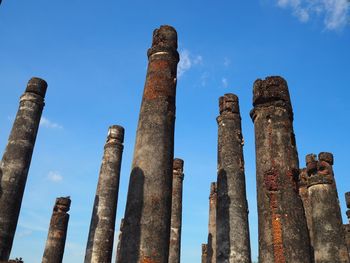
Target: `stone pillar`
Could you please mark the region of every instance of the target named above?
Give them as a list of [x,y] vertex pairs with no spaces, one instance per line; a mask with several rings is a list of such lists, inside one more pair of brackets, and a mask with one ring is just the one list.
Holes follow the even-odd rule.
[[243,263],[247,263],[251,262],[250,245],[248,217],[248,206],[246,196],[246,189],[244,168],[243,147],[243,140],[241,126],[241,120],[238,97],[233,94],[226,94],[219,99],[219,108],[220,114],[217,118],[218,128],[218,166],[217,189],[217,223],[216,227],[217,235],[217,262]]
[[120,171],[122,158],[124,134],[124,128],[117,125],[112,125],[109,129],[106,143],[104,147],[104,155],[102,161],[95,198],[88,239],[84,263],[97,263],[102,262],[106,263],[111,262],[113,248],[116,214],[118,198]]
[[207,244],[202,244],[202,252],[201,259],[201,263],[207,263]]
[[42,263],[61,263],[63,258],[64,251],[67,232],[68,223],[69,219],[69,214],[67,213],[70,209],[71,202],[70,197],[61,197],[56,199],[56,200],[52,215],[47,239],[44,253]]
[[208,231],[207,254],[207,259],[208,263],[216,263],[217,242],[216,241],[217,235],[216,228],[216,224],[217,202],[217,185],[214,181],[213,183],[212,181],[210,189],[209,204],[209,218]]
[[170,238],[169,255],[169,263],[180,263],[181,243],[181,235],[182,213],[182,201],[183,185],[183,181],[184,177],[183,170],[184,161],[181,159],[174,159],[173,164],[173,173],[172,196],[172,201],[171,224]]
[[120,229],[118,237],[118,243],[116,251],[116,263],[120,263],[121,262],[120,259],[120,255],[121,239],[123,230],[124,220],[122,217],[120,225]]
[[311,259],[310,243],[305,215],[297,184],[299,171],[299,166],[293,124],[293,112],[286,80],[280,77],[268,77],[264,80],[257,79],[254,84],[253,97],[253,104],[254,108],[251,112],[251,116],[254,123],[255,130],[256,163],[257,185],[258,209],[259,241],[259,263],[277,263],[288,262],[309,263]]
[[124,226],[121,244],[121,263],[147,262],[158,263],[164,263],[168,261],[170,233],[172,183],[172,177],[174,145],[175,104],[176,86],[177,64],[179,60],[179,55],[177,51],[177,34],[174,28],[167,26],[162,26],[154,31],[152,47],[148,51],[149,63],[140,112],[131,174],[124,220]]
[[344,225],[345,231],[345,236],[348,249],[349,255],[350,258],[350,192],[346,192],[348,193],[345,193],[345,197],[347,209],[346,213],[348,220],[348,224],[346,224]]
[[[312,221],[312,232],[315,263],[332,262],[339,262],[346,263],[350,262],[344,234],[340,208],[337,191],[335,185],[333,170],[333,156],[331,153],[323,152],[319,154],[316,169],[316,171],[313,164],[313,169],[308,169],[308,192],[311,205]],[[307,162],[308,167],[317,160],[315,155],[308,155]]]
[[38,78],[31,78],[28,83],[25,92],[20,99],[20,104],[4,154],[0,164],[0,259],[5,261],[9,259],[17,224],[26,182],[38,129],[44,104],[44,99],[47,87],[47,83],[43,80]]

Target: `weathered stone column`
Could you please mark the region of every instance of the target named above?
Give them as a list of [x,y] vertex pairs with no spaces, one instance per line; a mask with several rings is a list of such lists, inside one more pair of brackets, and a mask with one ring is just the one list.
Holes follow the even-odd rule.
[[[333,170],[333,156],[331,153],[323,152],[318,155],[317,171],[308,169],[308,192],[311,204],[312,222],[312,232],[315,263],[334,262],[339,262],[346,263],[350,262],[344,234],[340,208],[337,191],[335,185]],[[310,163],[312,155],[308,155],[308,160]],[[316,156],[314,156],[314,160],[316,160]]]
[[64,251],[68,226],[69,216],[68,212],[70,208],[71,201],[69,197],[61,197],[56,199],[56,200],[52,215],[47,239],[44,253],[42,263],[61,263],[63,258]]
[[174,28],[167,26],[162,26],[154,31],[152,47],[148,51],[149,64],[139,118],[133,161],[124,220],[124,228],[121,243],[121,263],[145,262],[164,263],[168,261],[170,235],[171,202],[172,190],[172,176],[174,144],[175,104],[176,86],[177,64],[179,60],[179,55],[177,51],[177,34]]
[[201,259],[201,263],[207,263],[207,244],[202,244],[202,250]]
[[345,232],[345,236],[348,250],[349,256],[350,258],[350,192],[346,192],[345,195],[346,205],[348,210],[346,212],[348,220],[348,224],[345,224],[344,226]]
[[216,223],[217,217],[217,184],[214,182],[212,182],[210,187],[209,206],[209,217],[208,232],[207,253],[207,257],[208,263],[216,263],[217,241]]
[[226,94],[219,99],[219,110],[220,114],[217,118],[218,128],[218,166],[217,189],[217,222],[216,226],[217,236],[216,244],[217,250],[217,263],[247,263],[251,262],[250,247],[248,216],[248,206],[246,196],[246,189],[244,168],[243,147],[243,140],[241,126],[241,120],[238,97],[233,94]]
[[20,104],[4,154],[0,164],[0,260],[8,260],[11,250],[18,220],[20,210],[29,168],[42,112],[44,105],[44,99],[47,87],[47,83],[43,80],[38,78],[31,78],[28,83],[25,92],[20,99]]
[[306,262],[311,262],[310,243],[305,215],[301,199],[298,193],[297,185],[299,170],[299,166],[295,138],[293,130],[293,113],[288,89],[286,81],[280,77],[268,77],[264,80],[257,79],[254,84],[253,96],[253,103],[254,109],[250,112],[255,128],[256,166],[258,206],[259,241],[259,263]]
[[120,171],[122,158],[124,135],[124,128],[117,125],[112,125],[109,129],[106,143],[104,149],[104,155],[102,161],[96,193],[90,227],[85,257],[85,263],[97,263],[102,262],[106,263],[111,262],[113,248],[116,214],[118,198]]
[[184,177],[183,170],[184,160],[175,158],[173,162],[173,173],[172,196],[172,201],[171,224],[170,240],[169,253],[169,263],[180,263],[181,243],[181,235],[182,213],[182,201],[183,185],[183,181]]
[[123,230],[124,220],[122,217],[120,224],[120,229],[118,237],[118,242],[116,252],[116,263],[122,262],[120,260],[120,255],[121,239]]

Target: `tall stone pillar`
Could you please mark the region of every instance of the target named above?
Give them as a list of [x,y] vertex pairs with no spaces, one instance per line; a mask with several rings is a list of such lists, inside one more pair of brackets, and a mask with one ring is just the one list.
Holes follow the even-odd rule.
[[217,220],[217,183],[213,182],[212,181],[210,189],[209,204],[209,218],[208,231],[207,254],[207,259],[208,263],[216,263],[217,256],[217,231],[216,233],[217,224],[216,226]]
[[175,158],[173,162],[173,173],[172,196],[172,203],[171,222],[169,254],[169,263],[180,263],[181,243],[182,206],[183,181],[184,177],[183,170],[184,160]]
[[201,263],[207,263],[207,244],[202,244],[202,250],[201,259]]
[[91,221],[85,257],[85,263],[97,263],[102,262],[106,263],[111,262],[113,248],[116,214],[118,198],[120,171],[122,158],[124,135],[124,128],[117,125],[112,125],[109,129],[106,143],[104,147],[104,151],[96,193]]
[[280,77],[268,77],[264,80],[257,79],[254,84],[253,97],[253,104],[254,108],[251,112],[251,116],[254,123],[255,130],[256,163],[257,185],[258,209],[259,241],[259,263],[279,263],[288,262],[309,263],[311,259],[310,244],[305,215],[301,199],[298,193],[297,185],[299,170],[298,156],[293,128],[293,112],[286,80]]
[[118,239],[118,243],[116,251],[116,261],[114,262],[118,263],[121,262],[120,259],[120,255],[121,239],[123,230],[124,220],[122,217],[120,224],[120,229]]
[[[314,254],[315,263],[332,262],[337,262],[348,263],[350,262],[344,234],[340,208],[337,191],[335,185],[333,170],[333,156],[331,153],[323,152],[318,155],[317,167],[312,169],[308,169],[308,192],[311,204],[312,222],[312,231]],[[312,161],[311,159],[312,155],[308,155],[307,164],[308,167],[317,160],[315,155]]]
[[217,235],[217,262],[238,263],[247,263],[251,262],[250,245],[248,217],[248,206],[246,196],[246,189],[244,168],[243,147],[243,140],[241,126],[241,120],[238,97],[233,94],[226,94],[219,99],[219,108],[220,114],[217,118],[218,128],[218,166],[217,189],[217,223],[216,227]]
[[154,31],[152,47],[148,51],[149,63],[140,112],[131,174],[124,220],[124,226],[121,244],[121,263],[147,262],[158,263],[164,263],[168,261],[170,233],[172,178],[174,142],[175,106],[177,65],[180,56],[177,51],[177,34],[174,28],[167,26],[162,26]]
[[24,191],[33,151],[39,125],[44,104],[44,99],[47,87],[47,83],[43,80],[38,78],[31,78],[28,83],[26,89],[20,100],[20,104],[4,154],[0,164],[0,259],[5,261],[9,259],[10,254],[17,225],[20,210]]
[[47,239],[44,253],[42,263],[61,263],[63,258],[69,219],[69,214],[67,213],[70,209],[71,201],[69,197],[61,197],[56,199],[56,200],[52,215]]
[[348,250],[349,256],[350,258],[350,192],[346,192],[348,193],[345,193],[345,196],[347,208],[348,210],[346,212],[348,220],[348,224],[346,224],[344,225],[345,231],[345,236]]

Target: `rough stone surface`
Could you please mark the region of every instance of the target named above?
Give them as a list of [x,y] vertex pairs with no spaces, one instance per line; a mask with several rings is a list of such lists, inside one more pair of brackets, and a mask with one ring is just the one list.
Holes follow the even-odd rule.
[[47,239],[44,253],[42,263],[61,263],[63,258],[64,251],[66,239],[68,224],[69,220],[69,216],[68,212],[70,208],[71,201],[69,197],[61,197],[56,199],[56,200],[52,215]]
[[216,227],[217,213],[217,184],[214,182],[212,182],[210,187],[209,204],[209,218],[208,231],[207,252],[207,262],[210,263],[217,263],[216,258],[217,260],[216,254],[217,248],[216,250],[217,244],[216,240],[217,236]]
[[173,173],[172,196],[172,201],[171,224],[170,240],[169,253],[169,263],[180,263],[181,241],[181,235],[182,213],[182,202],[183,182],[184,176],[183,171],[183,167],[184,163],[183,160],[175,158],[173,164]]
[[308,192],[311,205],[312,223],[312,242],[314,250],[314,258],[316,263],[331,262],[339,262],[346,263],[350,262],[343,227],[337,191],[335,186],[335,182],[333,170],[333,156],[331,153],[321,152],[318,157],[318,162],[315,157],[314,163],[317,161],[316,172],[314,168],[311,173],[308,171]]
[[120,229],[118,237],[118,243],[116,253],[116,263],[122,262],[120,260],[120,255],[121,239],[123,230],[124,220],[122,217],[120,224]]
[[216,255],[218,263],[250,263],[251,261],[248,214],[248,206],[246,196],[246,189],[244,168],[243,147],[243,139],[241,125],[241,120],[238,97],[233,94],[226,94],[219,99],[219,106],[220,114],[217,118],[218,128],[218,166],[217,189],[217,204],[216,227],[217,235],[216,246],[217,248]]
[[253,96],[253,104],[254,108],[251,112],[251,116],[254,123],[255,131],[256,163],[258,208],[259,242],[259,263],[282,263],[286,262],[301,263],[311,263],[311,250],[306,220],[301,199],[298,192],[298,183],[299,165],[293,125],[293,113],[286,81],[280,77],[268,77],[264,80],[259,79],[254,83]]
[[91,221],[85,257],[85,263],[101,263],[99,262],[107,263],[111,262],[113,248],[116,214],[117,207],[121,165],[123,148],[124,132],[124,128],[117,125],[109,127],[107,139],[104,149],[104,153],[101,166],[94,204]]
[[177,64],[179,60],[179,55],[177,51],[177,34],[174,28],[167,26],[162,26],[154,31],[152,47],[148,51],[149,63],[140,112],[131,174],[124,220],[124,226],[121,243],[121,263],[164,263],[168,262],[170,231],[172,184],[172,175],[174,148],[175,105]]
[[37,78],[33,78],[29,80],[25,93],[21,96],[19,107],[3,157],[0,164],[0,259],[5,261],[9,259],[17,224],[27,177],[39,125],[44,104],[44,98],[48,84],[44,80]]
[[202,250],[201,259],[201,263],[207,263],[207,244],[202,244]]

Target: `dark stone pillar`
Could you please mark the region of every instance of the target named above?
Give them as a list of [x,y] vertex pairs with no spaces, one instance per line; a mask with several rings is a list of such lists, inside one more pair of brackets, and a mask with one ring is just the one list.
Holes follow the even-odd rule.
[[173,173],[172,196],[172,201],[171,224],[170,240],[169,253],[169,263],[180,263],[181,241],[181,234],[182,212],[182,202],[183,182],[184,176],[183,172],[183,168],[184,162],[180,159],[174,159],[173,164]]
[[0,166],[0,260],[8,260],[11,250],[18,220],[20,210],[29,168],[42,112],[44,105],[44,99],[47,87],[47,83],[43,80],[38,78],[33,78],[29,80],[25,93],[21,96],[19,108],[12,129]]
[[207,254],[207,259],[208,263],[216,263],[217,241],[216,243],[217,238],[216,225],[217,219],[216,215],[217,211],[217,185],[214,181],[213,183],[212,181],[210,189],[209,204],[209,218],[208,231]]
[[304,211],[297,184],[299,171],[299,166],[295,138],[293,130],[293,113],[286,81],[280,77],[268,77],[264,80],[259,79],[254,83],[253,98],[253,104],[254,108],[251,112],[251,116],[254,123],[255,129],[256,162],[257,184],[259,237],[259,263],[307,262],[311,261],[310,243]]
[[340,208],[337,191],[335,185],[333,170],[333,156],[331,153],[323,152],[319,154],[316,168],[315,169],[316,156],[312,155],[307,155],[308,183],[308,192],[311,205],[312,221],[312,232],[315,263],[336,262],[346,263],[350,262],[344,234]]
[[350,192],[346,192],[345,195],[346,205],[348,210],[346,212],[348,220],[348,224],[346,224],[344,225],[345,231],[345,236],[348,249],[349,255],[350,258]]
[[179,55],[177,51],[177,34],[174,28],[167,26],[162,26],[154,31],[152,47],[148,51],[149,63],[140,112],[131,174],[124,220],[124,226],[121,244],[121,263],[145,262],[164,263],[168,261],[170,233],[172,183],[172,176],[174,143],[175,106],[176,84],[177,64],[179,60]]
[[218,128],[218,166],[217,189],[217,246],[217,262],[224,263],[247,263],[251,262],[250,247],[248,216],[248,206],[246,196],[246,189],[244,168],[243,147],[243,140],[241,126],[241,120],[238,97],[233,94],[226,94],[219,99],[219,108],[220,114],[217,118]]
[[118,237],[118,243],[116,251],[116,263],[122,262],[120,260],[120,257],[121,259],[120,255],[121,239],[123,230],[124,220],[122,217],[120,225],[120,229]]
[[44,253],[42,263],[61,263],[63,258],[64,251],[66,239],[69,216],[68,212],[70,208],[71,201],[69,197],[61,197],[56,199],[56,200],[52,215],[47,239]]
[[89,233],[85,257],[85,263],[97,263],[102,262],[106,263],[111,262],[113,247],[115,224],[118,198],[120,171],[122,158],[124,134],[124,128],[117,125],[109,127],[107,139],[104,149],[104,155],[102,161],[96,194],[94,204]]
[[302,169],[300,169],[299,180],[299,194],[301,198],[303,205],[309,234],[311,246],[311,250],[312,248],[312,233],[311,228],[312,230],[311,206],[308,193],[307,182],[308,176],[306,167]]
[[207,263],[207,244],[202,244],[202,250],[201,259],[201,263]]

